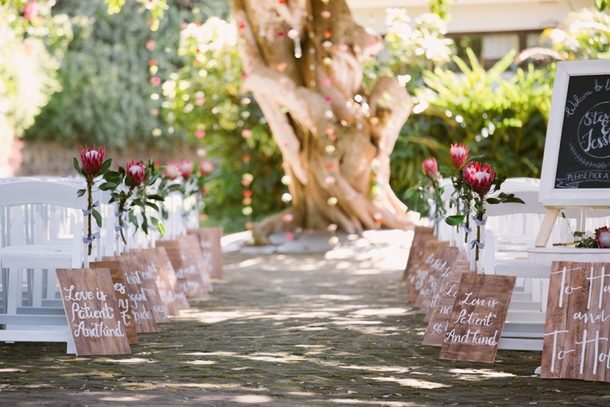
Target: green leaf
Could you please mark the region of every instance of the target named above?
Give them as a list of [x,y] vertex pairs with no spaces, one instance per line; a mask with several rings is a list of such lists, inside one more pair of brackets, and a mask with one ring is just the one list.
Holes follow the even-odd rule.
[[466,215],[452,215],[445,218],[445,221],[448,225],[453,226],[458,226],[462,224],[464,222]]
[[73,157],[73,165],[77,173],[83,175],[78,159],[75,157]]
[[158,194],[150,194],[152,195],[148,195],[147,198],[149,200],[163,201],[165,198]]
[[156,206],[156,204],[152,202],[146,201],[145,204],[150,207],[158,211],[159,211],[159,208],[157,204]]
[[103,191],[109,190],[113,190],[117,188],[118,186],[118,184],[113,182],[105,182],[99,186],[99,189]]
[[112,161],[112,159],[108,159],[104,161],[100,169],[100,173],[103,174],[105,174],[109,169],[111,165]]
[[605,0],[595,0],[595,5],[597,9],[601,12],[602,11],[604,11],[607,6],[607,1]]
[[77,197],[81,197],[86,193],[86,189],[79,189],[77,192]]
[[102,217],[100,213],[94,208],[92,210],[92,215],[96,221],[97,226],[100,227],[102,226]]

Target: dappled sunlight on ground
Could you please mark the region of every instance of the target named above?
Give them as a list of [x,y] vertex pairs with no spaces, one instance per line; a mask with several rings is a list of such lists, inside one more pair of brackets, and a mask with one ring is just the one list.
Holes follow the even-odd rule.
[[[422,407],[448,405],[505,406],[524,405],[605,405],[608,386],[570,381],[544,381],[534,376],[533,371],[540,363],[540,353],[500,351],[494,365],[439,360],[440,349],[421,345],[426,326],[422,315],[406,301],[408,292],[401,280],[406,258],[404,246],[390,256],[389,249],[397,244],[383,240],[380,232],[322,254],[269,255],[238,253],[225,255],[225,276],[208,298],[191,301],[192,308],[182,311],[167,324],[160,324],[158,333],[140,335],[140,343],[132,347],[132,356],[77,357],[65,354],[65,346],[60,344],[0,344],[0,405],[19,405],[9,401],[26,395],[40,397],[26,407],[41,404],[51,396],[66,403],[56,405],[161,406],[188,405],[199,406],[237,406],[259,405],[267,407],[350,406]],[[397,242],[405,236],[402,232],[390,238]],[[589,404],[582,397],[599,397]]]

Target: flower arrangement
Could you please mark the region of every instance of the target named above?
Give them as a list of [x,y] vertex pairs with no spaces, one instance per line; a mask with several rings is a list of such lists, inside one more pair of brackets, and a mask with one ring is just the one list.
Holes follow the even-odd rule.
[[486,221],[486,213],[485,204],[514,203],[524,203],[521,199],[511,194],[500,192],[497,196],[489,197],[489,194],[500,190],[501,185],[505,180],[507,176],[497,177],[495,172],[490,165],[486,163],[482,165],[478,162],[472,161],[464,165],[461,174],[461,197],[463,198],[464,210],[462,214],[450,216],[446,218],[446,222],[450,225],[455,226],[462,224],[471,218],[477,227],[476,236],[470,243],[470,249],[475,251],[474,261],[478,262],[480,249],[484,248],[484,243],[482,240],[481,231]]
[[[585,232],[579,231],[572,232],[574,240],[570,242],[560,243],[553,243],[554,246],[569,246],[573,245],[577,248],[610,248],[610,229],[606,225],[595,229],[593,237],[589,235]],[[565,218],[565,214],[562,212],[561,216]]]
[[[116,202],[117,206],[116,217],[117,215],[117,224],[116,228],[124,244],[128,243],[127,242],[124,232],[127,226],[125,217],[139,229],[141,226],[143,232],[147,234],[149,233],[148,227],[150,223],[162,232],[163,228],[157,218],[149,218],[146,211],[146,207],[150,207],[159,212],[160,208],[154,201],[163,201],[164,198],[158,194],[150,192],[151,188],[156,182],[160,175],[153,162],[149,162],[147,166],[143,162],[132,160],[126,164],[126,168],[119,167],[118,171],[107,171],[105,178],[106,183],[101,186],[107,190],[111,190],[111,198],[109,203]],[[141,207],[141,220],[131,211],[136,207]]]
[[99,212],[96,208],[100,202],[93,202],[93,187],[100,182],[108,171],[112,161],[111,159],[105,160],[105,150],[102,146],[98,148],[85,146],[79,148],[80,160],[80,164],[76,156],[73,160],[73,164],[76,171],[85,178],[86,184],[86,189],[81,189],[77,192],[79,197],[87,193],[87,208],[83,210],[83,215],[87,217],[87,236],[83,237],[83,243],[88,246],[88,254],[90,255],[92,251],[92,244],[94,239],[100,235],[92,233],[92,218],[94,218],[98,227],[102,226],[102,218]]
[[428,210],[431,221],[433,222],[436,227],[446,213],[445,206],[442,199],[442,195],[444,191],[444,188],[440,186],[440,181],[441,177],[438,168],[438,164],[435,158],[429,157],[422,162],[422,167],[425,178],[428,184],[428,194],[431,196],[427,199],[428,205]]

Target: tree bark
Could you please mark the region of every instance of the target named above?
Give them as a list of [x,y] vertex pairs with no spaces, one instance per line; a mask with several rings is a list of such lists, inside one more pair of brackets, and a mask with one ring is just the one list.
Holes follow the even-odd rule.
[[[293,178],[289,190],[293,198],[292,207],[257,224],[253,232],[257,244],[265,244],[267,235],[278,231],[299,228],[320,230],[332,223],[348,233],[359,233],[364,230],[382,227],[411,229],[414,218],[390,188],[390,157],[400,130],[411,112],[412,102],[406,90],[392,77],[380,77],[369,91],[363,87],[363,63],[382,49],[381,36],[355,23],[345,0],[233,0],[234,16],[238,26],[239,44],[246,76],[243,86],[252,92],[267,120],[283,156],[284,171]],[[286,212],[292,214],[292,221],[287,221]]]

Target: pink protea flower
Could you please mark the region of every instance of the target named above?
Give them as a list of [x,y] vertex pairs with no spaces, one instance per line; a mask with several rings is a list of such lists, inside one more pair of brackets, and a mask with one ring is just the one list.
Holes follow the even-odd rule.
[[183,161],[179,163],[180,173],[182,177],[186,180],[192,175],[193,171],[193,162],[192,162],[188,160],[183,160]]
[[165,171],[164,172],[165,176],[171,180],[173,180],[181,176],[181,172],[179,163],[173,162],[168,162],[165,167]]
[[214,168],[214,164],[209,160],[205,159],[201,159],[199,163],[199,168],[200,174],[204,176],[209,174],[213,172]]
[[102,166],[104,159],[105,154],[105,150],[103,147],[95,148],[95,146],[91,149],[86,146],[84,147],[80,147],[79,149],[81,160],[81,167],[83,172],[87,175],[92,176],[96,176],[99,172]]
[[144,181],[145,173],[145,164],[131,160],[127,165],[126,170],[126,175],[130,180],[132,188],[138,186]]
[[485,196],[490,190],[495,178],[495,171],[487,164],[481,165],[477,162],[470,162],[463,168],[463,178],[466,183],[471,186],[473,190],[481,196]]
[[453,144],[450,148],[450,152],[451,158],[456,168],[459,170],[464,166],[468,158],[469,148],[463,144]]
[[438,165],[436,159],[432,157],[430,157],[425,159],[422,163],[422,167],[424,171],[425,176],[429,178],[433,179],[437,177],[438,169]]
[[607,226],[604,226],[599,228],[595,230],[595,239],[599,248],[610,248],[610,231]]

